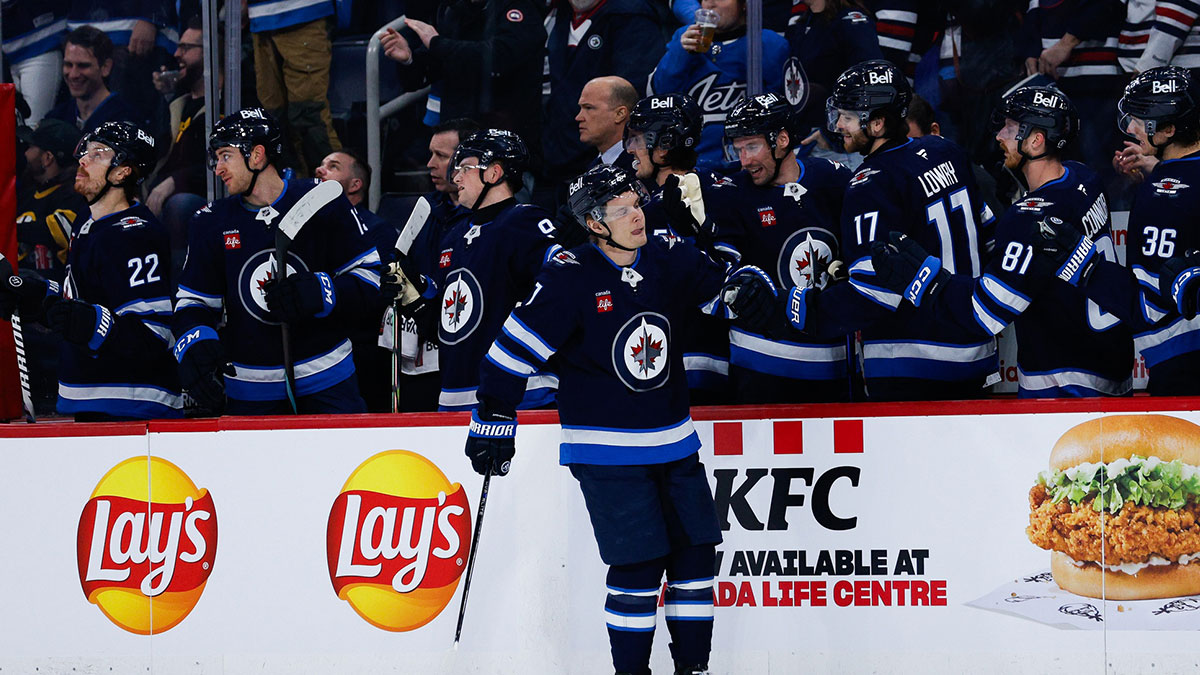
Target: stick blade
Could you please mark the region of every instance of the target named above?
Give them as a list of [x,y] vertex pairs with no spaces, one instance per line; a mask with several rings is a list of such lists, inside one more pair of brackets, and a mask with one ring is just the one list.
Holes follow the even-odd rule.
[[289,241],[293,239],[305,223],[318,211],[343,193],[343,187],[334,180],[326,180],[319,183],[312,189],[299,198],[283,217],[278,225],[278,232],[282,233]]

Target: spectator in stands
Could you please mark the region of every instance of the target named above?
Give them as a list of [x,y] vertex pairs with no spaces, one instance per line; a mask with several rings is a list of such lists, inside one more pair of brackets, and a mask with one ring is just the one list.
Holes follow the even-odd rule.
[[166,226],[170,234],[176,278],[181,271],[187,241],[186,226],[192,214],[207,202],[207,147],[205,135],[205,85],[203,69],[203,37],[199,17],[192,17],[174,52],[180,74],[178,81],[173,83],[156,72],[153,77],[156,89],[165,94],[180,93],[170,104],[170,143],[166,157],[150,187],[146,205]]
[[[61,283],[65,275],[68,247],[73,227],[89,217],[88,201],[73,189],[77,163],[72,155],[82,135],[74,126],[56,119],[44,119],[34,131],[26,127],[18,128],[18,138],[25,146],[26,164],[22,190],[18,193],[16,218],[19,268],[34,270],[46,279]],[[36,413],[40,415],[53,413],[57,396],[57,364],[62,342],[62,336],[36,322],[30,321],[25,324],[25,344],[30,372],[30,386]]]
[[874,21],[859,0],[803,0],[795,5],[786,35],[794,62],[790,61],[785,92],[788,102],[799,112],[795,129],[802,131],[802,144],[796,148],[800,154],[808,154],[823,131],[826,143],[820,144],[820,155],[835,158],[844,162],[850,160],[841,147],[839,136],[826,128],[825,102],[839,74],[859,62],[882,58]]
[[[762,5],[762,12],[763,28],[777,33],[782,36],[786,29],[791,12],[794,6],[792,0],[763,0]],[[697,0],[674,0],[670,5],[671,10],[678,22],[687,25],[693,23],[695,11],[701,7],[701,3]]]
[[[430,157],[427,164],[435,190],[423,196],[430,206],[430,214],[408,253],[417,271],[427,277],[433,277],[439,266],[442,240],[454,226],[468,218],[471,211],[458,203],[458,186],[449,178],[451,161],[460,140],[480,130],[478,124],[472,120],[461,118],[444,122],[435,127],[429,143]],[[439,340],[436,332],[428,335],[419,334],[418,325],[411,317],[401,316],[398,320],[400,382],[398,408],[400,412],[437,411],[441,385],[439,365]],[[384,256],[385,248],[390,256],[399,232],[389,233],[390,239],[383,239],[383,230],[373,230],[367,234]],[[389,332],[380,343],[390,349],[397,337]],[[396,224],[408,221],[410,215],[406,213]],[[385,331],[391,325],[385,322]]]
[[1159,66],[1175,65],[1192,71],[1194,77],[1200,73],[1200,25],[1197,21],[1200,7],[1190,0],[1159,0],[1155,2],[1127,2],[1126,21],[1120,35],[1119,59],[1125,71],[1134,74]]
[[112,90],[120,93],[134,109],[140,111],[139,119],[150,121],[149,130],[158,140],[166,140],[166,108],[161,97],[156,94],[150,74],[163,65],[172,63],[171,55],[175,50],[179,35],[175,0],[70,0],[67,29],[72,31],[88,24],[106,33],[113,43],[113,67],[108,82]]
[[915,79],[916,66],[932,44],[935,31],[934,20],[937,10],[935,3],[925,3],[918,0],[863,0],[863,5],[874,17],[879,47],[883,57],[902,69],[912,83]]
[[372,174],[369,164],[360,152],[347,147],[324,156],[314,173],[318,180],[334,180],[343,187],[343,194],[351,203],[364,229],[369,230],[381,224],[385,224],[384,220],[369,210],[369,204],[365,201],[368,195]]
[[632,173],[633,155],[625,152],[623,140],[630,113],[639,100],[639,93],[629,82],[619,77],[610,76],[593,79],[585,85],[578,99],[578,113],[575,118],[578,128],[578,140],[598,153],[585,168],[585,170],[601,164],[611,165],[615,164]]
[[[703,7],[717,11],[720,16],[712,46],[706,50],[701,48],[701,28],[693,23],[677,30],[651,77],[651,93],[685,92],[700,105],[705,124],[698,149],[699,157],[697,169],[732,168],[736,165],[736,156],[726,156],[723,138],[725,116],[746,92],[746,57],[747,47],[744,0],[703,0]],[[783,91],[788,48],[788,42],[773,31],[762,30],[762,90],[767,91]]]
[[107,79],[112,70],[113,43],[105,33],[92,26],[82,26],[68,33],[64,49],[62,73],[71,97],[53,108],[46,117],[70,123],[86,134],[107,121],[128,121],[140,127],[148,125],[146,119],[119,94],[110,90],[107,85]]
[[1111,156],[1121,147],[1119,131],[1111,121],[1117,117],[1116,103],[1128,78],[1118,62],[1117,46],[1126,8],[1117,0],[1066,0],[1056,4],[1031,3],[1024,24],[1024,60],[1027,74],[1039,73],[1055,78],[1058,86],[1076,106],[1080,114],[1080,136],[1077,143],[1084,161],[1101,175],[1116,208],[1128,200],[1119,197],[1127,188],[1112,169]]
[[564,183],[583,172],[594,157],[591,143],[580,137],[576,124],[583,113],[574,103],[581,100],[587,87],[603,76],[613,76],[626,82],[633,99],[627,103],[626,114],[645,92],[650,74],[665,50],[650,0],[572,0],[560,3],[552,12],[552,22],[547,47],[549,90],[545,100],[545,135],[544,139],[546,174],[552,181]]
[[328,153],[341,148],[341,144],[333,128],[328,96],[331,53],[328,19],[334,12],[334,0],[322,0],[303,2],[278,2],[274,0],[248,0],[250,25],[253,42],[257,95],[263,107],[284,124],[289,143],[285,143],[283,165],[293,167],[299,175],[310,175]]
[[430,98],[429,104],[437,115],[426,115],[427,123],[443,119],[470,118],[492,127],[512,130],[523,139],[532,156],[532,169],[541,170],[541,83],[546,36],[538,4],[532,0],[451,0],[440,5],[435,25],[410,18],[402,31],[389,30],[381,40],[385,54],[402,65],[400,72],[407,89],[411,91],[430,83],[440,94],[440,99]]
[[14,85],[27,101],[30,112],[24,123],[35,126],[53,106],[58,89],[62,55],[60,48],[66,30],[67,0],[43,0],[39,2],[4,2],[2,13],[3,33],[1,43],[5,64],[10,68]]

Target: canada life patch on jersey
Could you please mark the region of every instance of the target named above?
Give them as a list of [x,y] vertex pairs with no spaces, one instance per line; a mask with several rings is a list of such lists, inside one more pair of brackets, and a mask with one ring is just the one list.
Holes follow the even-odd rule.
[[1191,186],[1173,178],[1165,178],[1152,184],[1155,187],[1158,194],[1175,195],[1181,190],[1186,189]]
[[520,10],[516,9],[512,9],[507,12],[506,17],[510,22],[517,23],[523,21],[523,14]]
[[595,293],[597,313],[605,313],[613,310],[613,301],[611,291],[604,291]]
[[[248,258],[239,272],[238,295],[242,306],[246,312],[260,322],[271,325],[277,325],[281,323],[271,316],[266,304],[264,287],[267,282],[276,277],[276,263],[273,249],[264,249]],[[308,271],[307,265],[293,253],[289,252],[286,269],[289,276],[299,271]]]
[[869,181],[870,177],[880,172],[879,171],[871,168],[862,168],[852,177],[848,184],[851,186],[855,186],[863,184]]
[[240,233],[238,230],[223,231],[224,250],[237,250],[241,248]]
[[448,268],[451,264],[452,252],[453,249],[446,249],[441,252],[439,258],[439,268],[442,269]]
[[440,310],[439,336],[444,344],[456,344],[468,338],[479,325],[483,315],[484,296],[479,282],[468,268],[460,268],[449,273],[446,278],[446,286],[442,296]]
[[619,378],[630,390],[639,392],[650,391],[667,383],[670,367],[669,357],[670,325],[665,316],[650,311],[634,315],[616,334],[612,347],[613,367]]
[[[832,235],[816,228],[804,228],[790,235],[781,248],[777,266],[777,277],[785,281],[791,280],[791,284],[799,288],[823,288],[825,284],[825,271],[836,256],[824,238]],[[820,238],[814,237],[814,233],[825,236]]]
[[1048,207],[1055,204],[1040,197],[1031,197],[1017,202],[1018,210],[1028,212],[1039,212]]
[[773,207],[766,206],[764,207],[758,207],[757,211],[759,216],[762,227],[771,227],[777,224],[777,218]]

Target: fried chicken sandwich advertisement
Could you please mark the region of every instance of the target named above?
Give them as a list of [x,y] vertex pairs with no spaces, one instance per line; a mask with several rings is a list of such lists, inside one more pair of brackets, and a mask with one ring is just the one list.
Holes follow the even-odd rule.
[[1065,432],[1050,452],[1049,468],[1040,472],[1029,493],[1030,515],[1026,534],[1031,543],[1050,552],[1050,570],[1035,570],[968,604],[977,607],[1005,612],[1057,626],[1088,629],[1175,630],[1200,630],[1200,507],[1200,426],[1178,418],[1162,415],[1109,415],[1079,424]]

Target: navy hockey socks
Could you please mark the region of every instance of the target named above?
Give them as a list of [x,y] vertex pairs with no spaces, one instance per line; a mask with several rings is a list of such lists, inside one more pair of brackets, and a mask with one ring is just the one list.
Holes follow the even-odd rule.
[[614,666],[617,672],[637,674],[649,673],[649,663],[655,627],[658,596],[666,559],[659,558],[649,561],[635,564],[610,566],[607,578],[608,595],[605,604],[605,612]]
[[715,566],[715,545],[700,545],[674,551],[669,555],[667,568],[668,582],[665,598],[665,612],[667,624],[672,640],[670,647],[676,666],[707,666],[711,648],[714,614],[714,602],[713,589]]

